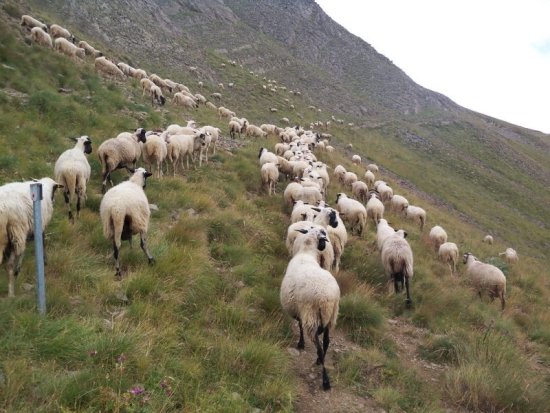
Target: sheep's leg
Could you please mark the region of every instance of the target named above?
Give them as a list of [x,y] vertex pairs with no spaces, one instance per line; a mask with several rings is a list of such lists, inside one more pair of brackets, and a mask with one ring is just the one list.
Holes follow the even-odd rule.
[[300,350],[305,348],[305,344],[303,330],[303,326],[300,318],[296,317],[296,319],[298,322],[299,329],[300,335],[299,341],[297,345],[297,349],[301,349]]
[[145,233],[141,233],[140,235],[141,239],[141,243],[140,244],[142,249],[148,258],[149,264],[153,264],[155,262],[154,258],[151,254],[148,249],[146,237],[146,235]]
[[115,261],[115,268],[116,272],[115,276],[117,277],[121,277],[120,263],[119,256],[120,249],[120,245],[117,245],[117,241],[113,241],[113,254]]
[[393,280],[394,284],[394,290],[396,294],[399,293],[400,289],[399,288],[399,283],[398,279],[394,276]]
[[331,388],[329,379],[324,363],[324,353],[323,349],[319,340],[319,335],[324,332],[324,328],[320,326],[317,331],[317,334],[315,334],[315,343],[317,351],[318,356],[317,363],[322,365],[322,372],[323,390],[328,390]]
[[328,326],[327,325],[324,329],[323,336],[323,347],[324,355],[326,358],[326,354],[330,343],[329,330]]
[[15,296],[14,291],[15,277],[16,277],[14,272],[15,254],[16,253],[12,252],[9,257],[7,264],[7,270],[9,279],[8,288],[8,297],[13,297]]
[[404,277],[405,279],[406,297],[407,295],[406,303],[409,308],[412,304],[412,300],[410,295],[409,278],[410,277]]
[[500,294],[501,305],[501,309],[504,310],[505,308],[506,301],[505,298],[505,294],[503,290]]
[[107,171],[103,174],[102,189],[102,193],[103,195],[106,191],[107,181],[110,180],[110,176],[109,171]]

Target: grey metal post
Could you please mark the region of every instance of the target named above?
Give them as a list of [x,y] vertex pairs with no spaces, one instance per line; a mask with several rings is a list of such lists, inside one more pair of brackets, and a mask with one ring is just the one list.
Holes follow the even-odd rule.
[[37,298],[38,302],[38,311],[42,316],[46,313],[45,279],[44,274],[44,262],[43,239],[41,202],[43,198],[42,193],[42,183],[33,183],[31,186],[31,197],[33,201],[34,225],[34,233],[36,265]]

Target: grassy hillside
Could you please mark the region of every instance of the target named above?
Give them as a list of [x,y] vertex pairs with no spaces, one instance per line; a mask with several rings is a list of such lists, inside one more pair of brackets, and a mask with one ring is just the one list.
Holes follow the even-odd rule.
[[[415,276],[412,287],[415,308],[406,310],[403,297],[389,293],[375,244],[372,223],[363,239],[352,237],[346,248],[338,281],[342,291],[339,326],[328,357],[334,389],[329,395],[319,395],[319,370],[302,361],[313,354],[311,343],[301,356],[289,350],[297,339],[280,309],[278,289],[288,261],[283,239],[288,221],[281,194],[268,198],[260,186],[257,152],[260,146],[272,147],[276,141],[244,141],[240,149],[219,150],[208,165],[185,172],[185,176],[148,181],[146,194],[160,209],[152,215],[148,242],[157,264],[148,266],[140,248],[123,245],[121,257],[124,273],[122,281],[115,280],[111,246],[103,237],[98,212],[101,198],[99,172],[95,151],[101,141],[138,126],[155,128],[192,118],[202,124],[226,125],[204,107],[188,115],[170,106],[153,111],[135,81],[113,82],[97,77],[90,62],[75,63],[53,52],[25,45],[13,21],[0,26],[0,144],[0,183],[52,174],[56,157],[71,144],[66,137],[87,133],[93,141],[92,174],[86,206],[75,226],[68,222],[61,197],[57,198],[55,216],[47,231],[47,317],[37,316],[33,285],[34,267],[31,244],[17,283],[15,299],[7,299],[7,276],[0,276],[0,411],[141,411],[307,411],[302,403],[310,397],[337,405],[332,411],[365,411],[366,404],[397,412],[487,411],[544,412],[549,404],[550,318],[546,309],[550,295],[546,264],[537,246],[525,243],[516,266],[510,267],[496,256],[509,242],[527,242],[507,229],[511,217],[489,222],[504,239],[491,246],[480,243],[484,232],[471,223],[485,219],[479,209],[464,210],[467,219],[429,199],[402,179],[421,174],[427,186],[421,190],[440,195],[432,180],[444,174],[458,201],[471,195],[461,173],[449,174],[446,168],[421,170],[422,154],[401,145],[382,129],[367,132],[366,140],[360,140],[361,132],[335,127],[336,147],[351,141],[363,157],[403,166],[395,175],[381,174],[396,191],[429,211],[429,225],[439,223],[459,247],[501,267],[508,278],[508,306],[502,314],[496,303],[480,302],[463,277],[449,277],[448,269],[436,260],[423,233],[394,214],[387,214],[393,225],[407,229],[415,256]],[[261,80],[236,66],[219,73],[224,82],[235,81],[235,88],[224,92],[222,103],[257,125],[300,113],[307,123],[316,117],[301,98],[292,98],[296,111],[289,110],[283,95],[263,92]],[[320,153],[318,157],[333,167],[339,163],[359,174],[363,169],[350,164],[349,155],[340,150],[332,156]],[[342,188],[332,182],[327,198],[332,203]],[[214,54],[206,57],[208,64],[217,69],[222,61]],[[119,183],[126,174],[118,171],[113,178]],[[194,85],[184,74],[176,79]],[[280,109],[275,115],[267,111],[274,105]]]

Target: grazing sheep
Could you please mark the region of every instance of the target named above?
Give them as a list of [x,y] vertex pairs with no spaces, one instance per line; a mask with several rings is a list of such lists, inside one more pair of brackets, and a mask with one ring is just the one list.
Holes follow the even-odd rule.
[[381,251],[382,249],[383,244],[387,237],[388,237],[394,234],[395,232],[394,228],[391,227],[388,223],[386,219],[380,219],[377,225],[377,235],[376,233],[377,244],[378,250]]
[[506,278],[500,269],[495,266],[477,260],[477,258],[469,252],[464,254],[463,259],[464,264],[466,264],[466,274],[471,280],[481,300],[483,293],[487,293],[491,299],[491,303],[496,297],[500,298],[502,311],[505,308]]
[[216,93],[212,93],[211,92],[210,97],[220,100],[221,100],[222,96],[222,94],[218,92],[214,92]]
[[233,120],[229,122],[229,134],[232,139],[235,139],[235,134],[238,134],[240,139],[241,137],[241,133],[243,130],[243,126],[238,122]]
[[21,19],[20,25],[29,29],[31,29],[37,27],[42,29],[43,31],[48,32],[48,28],[46,24],[43,23],[29,15],[23,15]]
[[360,156],[355,154],[355,155],[352,156],[352,163],[353,163],[357,165],[361,164],[361,158]]
[[376,193],[371,193],[366,205],[367,214],[367,218],[371,218],[374,222],[376,226],[383,217],[385,209],[383,204],[377,196]]
[[136,79],[141,80],[147,78],[147,74],[145,70],[141,69],[135,69],[132,76]]
[[363,204],[367,202],[368,198],[368,188],[367,184],[361,181],[357,181],[352,183],[352,193],[356,199],[363,203]]
[[72,197],[76,194],[77,198],[76,210],[78,218],[81,207],[81,201],[86,199],[86,187],[91,175],[91,169],[88,161],[85,155],[92,153],[92,143],[88,135],[73,139],[76,143],[74,147],[65,151],[60,155],[55,164],[54,171],[55,180],[65,188],[63,192],[65,202],[68,208],[68,216],[70,221],[74,222],[71,204]]
[[190,168],[189,159],[193,159],[193,154],[197,151],[201,151],[201,148],[205,146],[206,135],[205,134],[198,131],[193,134],[182,134],[170,135],[166,137],[168,145],[168,158],[173,166],[175,177],[178,161],[181,161],[181,168],[183,169],[183,163],[185,157],[188,169]]
[[375,164],[368,164],[366,168],[367,170],[372,172],[373,173],[378,173],[379,169],[377,165]]
[[[324,390],[330,389],[330,381],[324,365],[325,358],[330,342],[330,330],[335,327],[339,308],[340,290],[335,278],[327,271],[321,268],[316,259],[316,255],[325,249],[327,244],[327,239],[320,229],[315,228],[308,230],[301,230],[302,235],[297,238],[294,244],[295,253],[288,265],[281,285],[280,298],[283,309],[289,316],[298,321],[300,332],[300,338],[297,346],[300,350],[304,348],[304,330],[317,347],[318,363],[322,365],[322,381]],[[323,334],[323,345],[319,340],[319,334]]]
[[156,85],[154,85],[150,87],[149,92],[151,99],[151,105],[154,106],[154,102],[156,102],[161,106],[165,105],[166,100],[162,93],[162,91],[160,87]]
[[95,59],[94,68],[99,72],[111,76],[117,77],[124,80],[125,76],[124,73],[112,62],[108,60],[103,56],[102,56]]
[[84,49],[78,47],[63,37],[57,37],[54,42],[54,46],[55,50],[60,52],[70,57],[71,59],[76,60],[77,56],[83,59],[85,57],[85,53]]
[[458,262],[459,258],[459,251],[458,247],[455,243],[449,242],[445,242],[439,246],[438,255],[439,259],[444,263],[448,264],[452,276],[456,271],[456,266]]
[[343,179],[343,183],[346,188],[347,186],[350,190],[352,188],[352,184],[358,180],[358,178],[356,174],[352,172],[348,171],[346,172],[345,173]]
[[358,236],[361,236],[366,225],[367,213],[365,206],[356,200],[348,198],[346,194],[338,192],[336,200],[336,207],[344,221],[348,223],[350,230],[353,235],[354,229]]
[[141,155],[141,151],[140,142],[146,143],[146,132],[143,128],[139,128],[132,134],[126,132],[120,134],[115,138],[108,139],[101,144],[98,149],[98,155],[102,169],[102,191],[104,194],[108,180],[113,185],[111,178],[111,174],[114,170],[122,168],[129,169],[130,165],[134,169],[138,160]]
[[164,79],[163,79],[159,76],[155,74],[150,74],[149,78],[155,85],[162,89],[166,90],[171,93],[172,93],[172,88],[166,83]]
[[148,200],[143,190],[146,186],[146,179],[152,175],[143,168],[138,168],[134,172],[130,179],[111,188],[106,192],[101,201],[100,208],[100,215],[103,226],[103,232],[105,237],[113,243],[114,256],[115,262],[116,276],[121,276],[119,253],[122,240],[128,240],[131,244],[132,236],[136,234],[140,235],[141,243],[141,247],[147,257],[150,264],[154,263],[154,259],[148,249],[146,236],[148,229],[150,213]]
[[513,263],[518,262],[519,259],[516,251],[512,248],[508,248],[503,252],[499,253],[499,256],[504,256],[505,260],[509,263]]
[[440,226],[435,226],[433,227],[432,227],[429,233],[429,239],[433,246],[436,253],[440,250],[439,249],[440,245],[447,242],[447,234],[445,230]]
[[183,94],[182,92],[178,92],[174,94],[172,101],[175,105],[181,106],[185,108],[189,108],[194,109],[198,107],[198,105],[196,101],[192,98]]
[[221,106],[217,109],[218,111],[218,115],[219,119],[225,118],[229,118],[234,117],[236,116],[235,112],[232,111],[222,106]]
[[404,197],[400,195],[393,195],[390,202],[391,209],[395,212],[402,214],[404,211],[408,206],[409,205],[408,200]]
[[[33,204],[30,187],[35,181],[27,181],[7,184],[0,187],[0,265],[5,258],[7,262],[8,284],[8,296],[13,298],[15,279],[20,272],[27,239],[34,234],[34,223]],[[53,215],[53,202],[55,190],[61,186],[50,178],[43,178],[37,182],[42,183],[42,192],[43,198],[41,203],[42,225],[42,230],[45,230]]]
[[382,202],[388,203],[393,197],[393,190],[391,187],[384,183],[384,184],[379,185],[376,187],[375,185],[375,189],[379,192]]
[[426,211],[420,207],[409,205],[404,209],[406,218],[419,223],[420,227],[420,230],[423,231],[424,226],[426,222]]
[[53,45],[52,40],[49,34],[45,32],[42,28],[38,27],[33,27],[31,30],[31,38],[32,42],[45,47],[52,48],[53,48]]
[[325,148],[326,152],[331,153],[332,153],[336,150],[335,149],[333,146],[329,145],[328,144]]
[[211,102],[209,101],[208,100],[205,104],[206,107],[215,111],[219,110],[218,109],[218,107]]
[[162,176],[162,165],[167,156],[167,145],[163,135],[162,137],[156,134],[151,134],[147,136],[146,142],[142,144],[142,148],[143,162],[147,165],[149,170],[155,175],[154,171],[156,168],[156,178],[160,179]]
[[374,185],[375,180],[375,176],[373,172],[369,170],[367,170],[364,176],[365,182],[366,180],[367,185],[372,186]]
[[280,119],[280,122],[286,124],[290,124],[290,120],[286,117],[284,117]]
[[268,162],[277,163],[278,159],[277,155],[271,152],[268,149],[261,147],[258,155],[260,166]]
[[68,30],[56,24],[52,24],[49,28],[49,32],[51,35],[53,39],[63,38],[74,43],[75,39]]
[[205,84],[201,81],[200,82],[199,80],[198,85],[201,89],[204,85]]
[[201,94],[198,93],[194,95],[196,100],[198,104],[201,104],[205,105],[207,101],[207,99]]
[[246,136],[256,137],[261,138],[267,138],[267,133],[265,132],[259,127],[255,125],[247,125],[246,130]]
[[488,243],[488,244],[492,245],[494,240],[493,241],[493,236],[489,235],[486,235],[483,240],[484,243]]
[[134,68],[127,64],[123,62],[119,62],[117,65],[117,66],[123,73],[124,74],[129,77],[132,77],[135,70]]
[[279,172],[277,163],[268,162],[261,165],[261,177],[263,186],[266,187],[269,196],[275,193],[275,189],[279,176]]
[[80,41],[77,46],[85,50],[85,55],[94,57],[95,58],[103,56],[103,53],[99,51],[93,47],[88,43],[85,41]]
[[337,165],[334,169],[333,173],[335,177],[339,180],[340,184],[344,182],[344,177],[347,171],[346,170],[342,165]]
[[406,302],[409,307],[412,303],[410,292],[409,280],[413,277],[413,256],[412,249],[406,240],[407,234],[404,230],[396,230],[394,234],[386,237],[382,245],[381,254],[382,262],[386,273],[393,282],[395,293],[398,293],[404,286],[406,290]]

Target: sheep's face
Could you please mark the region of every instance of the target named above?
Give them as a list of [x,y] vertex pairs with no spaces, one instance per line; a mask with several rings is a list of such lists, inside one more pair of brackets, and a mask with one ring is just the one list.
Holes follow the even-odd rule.
[[84,152],[85,154],[89,154],[92,153],[92,143],[89,137],[86,136],[85,138],[84,145]]
[[138,137],[138,142],[142,142],[145,143],[146,141],[146,130],[143,128],[138,128],[136,131],[137,139]]
[[468,260],[468,259],[472,254],[468,252],[464,254],[463,257],[463,263],[466,264]]

